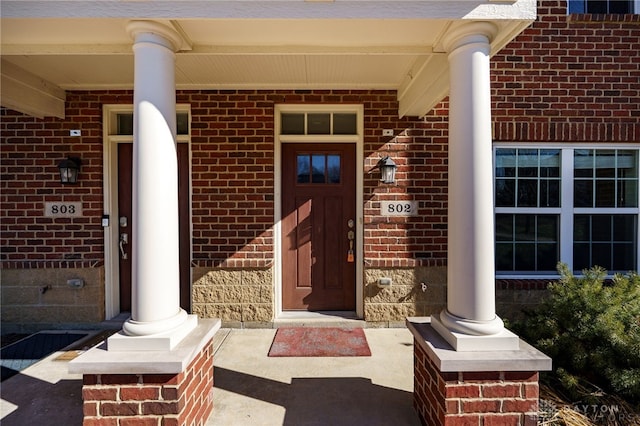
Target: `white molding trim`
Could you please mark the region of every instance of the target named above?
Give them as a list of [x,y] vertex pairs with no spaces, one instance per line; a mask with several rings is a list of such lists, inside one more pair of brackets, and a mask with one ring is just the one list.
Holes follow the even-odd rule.
[[[282,198],[282,190],[281,159],[283,143],[316,143],[356,143],[356,224],[356,253],[364,253],[364,148],[364,106],[360,104],[276,104],[274,108],[274,224],[273,228],[274,252],[274,319],[278,319],[283,314],[282,301],[282,262],[281,258],[282,244],[281,240]],[[280,134],[281,125],[280,116],[282,112],[325,112],[329,113],[352,112],[357,113],[357,135],[325,135],[321,136],[313,135],[297,135],[293,137]],[[364,260],[362,255],[356,257],[356,314],[358,318],[364,318]]]

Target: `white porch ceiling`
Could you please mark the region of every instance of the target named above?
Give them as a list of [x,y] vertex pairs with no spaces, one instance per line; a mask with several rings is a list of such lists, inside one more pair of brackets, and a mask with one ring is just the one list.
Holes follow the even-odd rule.
[[467,20],[490,20],[498,26],[500,32],[491,44],[494,53],[524,29],[535,17],[535,0],[499,1],[454,0],[444,1],[429,0],[399,1],[364,0],[306,1],[301,0],[237,1],[60,1],[4,0],[2,4],[1,34],[2,80],[1,105],[37,116],[60,116],[59,107],[53,110],[46,105],[66,90],[129,89],[133,87],[133,63],[132,42],[125,29],[131,19],[154,19],[174,28],[183,36],[183,46],[176,56],[176,84],[179,89],[388,89],[398,91],[399,115],[420,116],[425,114],[448,93],[448,64],[440,45],[444,34]]

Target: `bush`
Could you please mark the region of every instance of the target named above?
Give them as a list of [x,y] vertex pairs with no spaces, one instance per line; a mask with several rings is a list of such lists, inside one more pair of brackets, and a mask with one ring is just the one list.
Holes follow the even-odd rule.
[[513,325],[521,336],[553,359],[555,377],[567,391],[575,396],[581,380],[586,380],[633,403],[640,403],[640,276],[636,273],[616,275],[605,283],[606,271],[598,267],[583,271],[584,277],[574,277],[565,264],[559,264],[560,280],[549,285],[550,295],[534,311],[527,313],[525,320]]

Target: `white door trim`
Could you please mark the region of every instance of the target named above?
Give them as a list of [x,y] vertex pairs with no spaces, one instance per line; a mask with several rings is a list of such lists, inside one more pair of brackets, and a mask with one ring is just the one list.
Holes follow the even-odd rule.
[[[364,205],[363,201],[364,169],[364,106],[360,104],[276,104],[274,110],[274,239],[274,281],[275,319],[283,316],[282,297],[282,243],[281,238],[282,202],[282,167],[281,160],[283,143],[356,143],[356,162],[355,166],[356,178],[356,238],[355,243],[356,253],[356,314],[358,318],[364,318],[364,264],[363,260],[364,246]],[[282,112],[313,112],[342,113],[351,112],[357,114],[357,135],[298,135],[294,136],[286,135],[281,135],[281,126],[280,117]]]

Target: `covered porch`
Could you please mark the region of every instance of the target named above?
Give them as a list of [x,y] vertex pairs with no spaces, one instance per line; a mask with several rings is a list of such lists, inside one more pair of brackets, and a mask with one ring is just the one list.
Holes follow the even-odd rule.
[[[131,316],[104,350],[87,354],[72,365],[72,371],[96,379],[132,374],[149,375],[160,373],[156,366],[164,356],[173,360],[165,373],[180,375],[175,365],[190,366],[210,354],[210,341],[220,322],[200,319],[180,308],[178,234],[178,174],[176,168],[176,90],[234,89],[333,90],[370,89],[392,90],[396,93],[398,117],[422,117],[448,96],[449,117],[447,307],[430,319],[440,348],[443,339],[453,352],[504,351],[509,359],[523,349],[518,337],[507,331],[495,311],[491,139],[490,58],[535,19],[535,0],[517,1],[353,1],[155,2],[73,3],[50,1],[8,1],[3,3],[2,42],[2,106],[34,116],[65,118],[66,91],[133,89],[133,230],[135,242],[131,255],[133,266]],[[114,232],[105,228],[105,294],[109,294],[114,279],[108,266],[119,253]],[[356,315],[364,317],[363,286],[364,259],[360,257],[356,267]],[[520,364],[495,362],[519,370],[531,371],[540,366],[523,353],[519,355]],[[363,251],[365,234],[358,228],[355,246]],[[281,277],[275,267],[273,287],[278,295]],[[415,339],[422,347],[427,336],[415,331]],[[460,372],[479,367],[457,363]],[[273,250],[276,266],[280,259],[277,241]],[[355,223],[364,224],[362,207]],[[433,361],[440,355],[427,351]],[[147,362],[144,358],[147,352],[154,352]],[[178,348],[183,359],[174,359]],[[274,188],[276,202],[281,188]],[[418,409],[426,422],[426,410]]]

